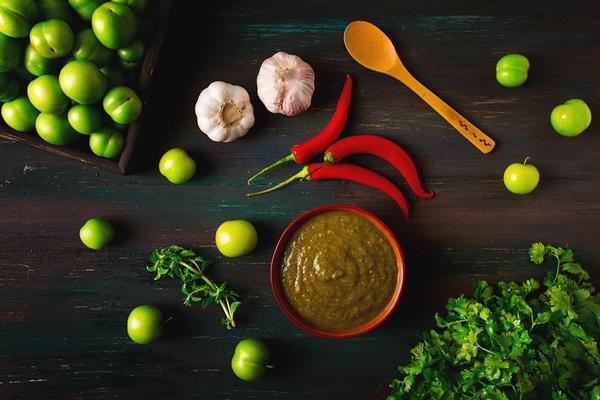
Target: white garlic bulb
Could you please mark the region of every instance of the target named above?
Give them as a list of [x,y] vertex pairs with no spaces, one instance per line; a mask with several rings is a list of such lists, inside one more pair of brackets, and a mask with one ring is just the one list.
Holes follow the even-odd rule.
[[306,110],[310,107],[312,97],[315,88],[314,83],[315,76],[314,71],[310,65],[302,60],[300,57],[283,52],[278,52],[263,62],[260,68],[257,78],[257,93],[259,98],[270,112],[290,116],[296,115]]
[[195,106],[195,111],[197,118],[198,127],[212,140],[216,142],[230,142],[245,135],[255,122],[254,109],[250,101],[249,94],[243,87],[220,81],[215,81],[202,91],[199,96]]

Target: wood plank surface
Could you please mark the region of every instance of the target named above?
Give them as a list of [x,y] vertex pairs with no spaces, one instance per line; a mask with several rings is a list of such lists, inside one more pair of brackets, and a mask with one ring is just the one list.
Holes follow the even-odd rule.
[[[600,147],[599,142],[600,74],[600,2],[593,0],[475,2],[462,0],[348,2],[262,0],[247,2],[224,0],[196,7],[183,0],[175,1],[167,29],[163,51],[156,67],[153,97],[146,110],[151,116],[141,136],[130,175],[120,175],[2,138],[0,144],[0,399],[284,399],[289,400],[386,399],[399,364],[406,363],[423,330],[433,328],[435,312],[443,312],[447,299],[468,292],[475,282],[542,278],[552,265],[535,266],[528,261],[527,250],[534,241],[572,248],[597,287],[600,283]],[[391,228],[402,247],[406,263],[406,286],[398,307],[385,323],[366,335],[346,340],[325,340],[304,333],[284,316],[272,295],[269,279],[270,260],[279,236],[292,220],[310,208],[334,203],[352,204],[372,212]],[[371,188],[344,181],[298,182],[264,196],[246,197],[249,192],[266,188],[299,171],[301,166],[289,162],[272,170],[248,186],[246,180],[261,168],[290,153],[290,147],[320,132],[331,116],[347,73],[354,78],[353,100],[344,136],[366,133],[380,134],[400,144],[414,159],[425,187],[436,192],[434,199],[417,199],[392,165],[369,155],[354,156],[346,161],[369,167],[394,181],[405,195],[412,215],[406,220],[390,197]],[[421,82],[496,141],[497,147],[488,155],[481,154],[415,94],[392,78],[364,69],[347,54],[342,37],[345,26],[355,20],[366,20],[379,26],[394,42],[406,67]],[[216,261],[209,272],[216,281],[226,281],[241,294],[243,303],[237,312],[239,326],[229,332],[220,325],[219,308],[184,307],[177,281],[155,281],[145,268],[152,249],[174,244],[189,247]],[[263,60],[280,51],[298,55],[316,70],[316,88],[310,109],[292,118],[268,113],[256,95],[256,76]],[[217,79],[247,88],[255,108],[256,124],[245,137],[230,143],[212,143],[197,127],[193,106],[201,90]],[[257,336],[269,345],[276,368],[254,384],[234,377],[229,364],[238,340]],[[231,260],[220,255],[214,244],[215,230],[222,221],[240,218],[253,222],[259,233],[259,245],[251,254]],[[147,346],[133,344],[126,334],[126,317],[136,305],[155,304],[172,318],[161,341]],[[573,139],[554,133],[548,118],[552,108],[573,97],[586,100],[595,118],[587,131]],[[171,147],[185,147],[198,163],[198,174],[187,184],[173,186],[157,172],[160,155]],[[507,192],[501,177],[506,166],[528,158],[540,170],[541,182],[532,195],[520,196]],[[528,81],[521,88],[504,88],[495,80],[495,64],[503,55],[514,52],[526,55],[532,63]],[[100,252],[86,249],[77,237],[80,226],[91,216],[110,220],[118,231],[114,242]]]

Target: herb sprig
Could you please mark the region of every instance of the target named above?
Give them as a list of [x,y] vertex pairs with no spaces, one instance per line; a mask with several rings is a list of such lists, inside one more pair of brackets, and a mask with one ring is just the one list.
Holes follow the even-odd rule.
[[165,277],[180,278],[182,282],[181,290],[186,296],[182,303],[187,306],[191,306],[192,302],[201,302],[203,308],[213,303],[220,304],[226,316],[220,322],[229,329],[235,327],[234,314],[241,302],[237,293],[226,288],[227,282],[216,284],[204,274],[204,270],[215,261],[198,256],[191,250],[179,246],[173,245],[165,248],[155,249],[150,256],[151,265],[146,266],[148,271],[156,273],[154,280],[158,280]]
[[438,329],[423,333],[423,340],[411,350],[411,359],[409,363],[398,368],[403,377],[393,380],[388,400],[411,399],[600,399],[600,355],[596,339],[600,336],[600,295],[591,295],[596,290],[588,281],[590,275],[575,261],[571,250],[536,242],[529,249],[530,260],[535,264],[541,264],[548,258],[556,260],[556,270],[549,271],[543,282],[543,287],[533,278],[520,284],[499,282],[496,289],[483,280],[475,284],[468,299],[463,295],[448,300],[446,317],[434,316]]

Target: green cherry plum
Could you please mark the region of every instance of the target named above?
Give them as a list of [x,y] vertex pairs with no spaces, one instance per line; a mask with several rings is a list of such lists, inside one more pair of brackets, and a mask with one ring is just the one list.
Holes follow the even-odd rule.
[[133,309],[128,316],[127,325],[127,333],[131,340],[139,344],[150,344],[156,342],[162,337],[164,329],[163,326],[164,321],[162,311],[157,307],[150,305],[142,305]]
[[231,258],[238,257],[249,253],[255,249],[258,241],[258,235],[254,226],[249,221],[238,219],[240,220],[232,220],[224,222],[216,229],[215,240],[218,250],[225,256]]
[[76,141],[80,135],[71,126],[68,121],[66,113],[58,114],[52,114],[40,113],[36,119],[35,124],[35,128],[39,136],[48,143],[59,146],[62,146],[70,144]]
[[29,82],[30,82],[37,77],[36,76],[32,74],[26,69],[24,64],[22,63],[16,68],[12,71],[11,72],[17,79],[22,87],[23,88],[27,86]]
[[84,245],[93,250],[99,250],[107,246],[111,242],[114,237],[115,232],[111,223],[105,219],[97,218],[90,218],[80,229],[80,238]]
[[118,3],[126,4],[135,14],[141,14],[147,10],[148,6],[149,0],[111,0]]
[[240,341],[236,346],[231,362],[231,366],[233,371],[236,376],[245,381],[256,381],[265,375],[269,368],[273,367],[269,365],[270,359],[270,351],[267,345],[261,340],[251,338]]
[[124,148],[125,142],[125,136],[119,131],[107,126],[102,126],[99,130],[91,134],[89,138],[89,146],[92,152],[97,156],[111,159],[119,156]]
[[68,97],[77,103],[82,104],[92,104],[101,100],[106,92],[108,83],[106,77],[92,61],[82,60],[73,60],[61,68],[59,75],[59,82],[62,90]]
[[30,43],[27,43],[24,48],[23,65],[28,72],[34,76],[40,76],[48,74],[58,74],[62,66],[62,59],[55,59],[44,57],[36,51]]
[[3,104],[1,110],[1,114],[4,121],[10,128],[20,132],[34,132],[36,120],[40,112],[32,104],[27,95],[23,94],[18,96],[14,99]]
[[38,6],[34,0],[0,0],[0,32],[8,36],[15,38],[23,38],[27,37],[34,23],[38,20],[39,14]]
[[137,20],[135,15],[131,9],[125,4],[109,1],[99,6],[93,13],[91,20],[92,29],[99,41],[108,48],[113,50],[117,50],[126,46],[135,36],[137,29]]
[[97,38],[91,28],[84,28],[75,35],[73,48],[72,51],[73,57],[78,60],[85,60],[90,61],[97,65],[100,68],[107,66],[112,60],[114,56],[114,51],[103,45]]
[[75,37],[72,29],[66,22],[60,19],[51,19],[36,23],[32,28],[29,35],[31,45],[41,56],[48,58],[60,58],[70,53],[73,47]]
[[506,87],[517,87],[523,84],[527,79],[530,66],[529,60],[524,56],[520,54],[507,54],[498,61],[496,67],[496,80],[502,85]]
[[552,110],[550,118],[552,127],[561,135],[569,137],[573,137],[579,135],[590,126],[592,118],[591,110],[583,100],[579,99],[571,99],[562,104],[557,106]]
[[117,54],[121,67],[126,70],[133,70],[137,68],[141,63],[145,53],[145,45],[143,40],[139,38],[135,38],[125,47],[117,50]]
[[173,184],[180,184],[189,181],[194,175],[196,171],[196,164],[193,158],[189,156],[185,150],[181,148],[172,148],[163,154],[159,162],[159,172]]
[[99,108],[94,105],[73,104],[69,109],[67,113],[67,117],[70,124],[79,134],[89,135],[99,130],[102,123],[102,113]]
[[40,112],[50,114],[58,114],[62,113],[68,109],[72,101],[65,95],[60,86],[57,75],[47,74],[38,77],[31,81],[27,87],[27,94],[31,102]]
[[527,164],[529,157],[527,157],[523,163],[513,163],[506,168],[504,173],[503,180],[506,187],[512,193],[523,195],[531,193],[537,186],[540,179],[540,175],[538,170],[533,164]]
[[142,102],[135,91],[131,88],[127,86],[117,86],[110,89],[103,98],[102,104],[105,112],[118,124],[129,124],[138,119],[142,112]]
[[60,19],[64,21],[69,24],[73,21],[74,11],[72,7],[64,0],[36,0],[37,2],[39,13],[39,21],[43,21],[53,19]]
[[68,0],[69,4],[82,20],[87,22],[91,21],[93,13],[99,6],[108,1],[109,0]]
[[100,69],[103,74],[107,77],[108,85],[109,90],[117,86],[124,86],[126,82],[126,78],[124,72],[118,65],[114,64],[110,64]]
[[0,73],[0,102],[4,103],[10,101],[14,99],[19,95],[20,91],[20,84],[18,80],[14,74],[10,73]]
[[21,63],[22,57],[22,47],[18,40],[14,38],[8,36],[0,32],[0,73],[9,72],[13,70]]

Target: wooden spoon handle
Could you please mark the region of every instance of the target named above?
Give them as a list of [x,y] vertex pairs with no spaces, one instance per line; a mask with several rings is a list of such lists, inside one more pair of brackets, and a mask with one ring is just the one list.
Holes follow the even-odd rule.
[[445,119],[460,133],[484,154],[491,152],[495,145],[495,141],[489,137],[479,129],[419,82],[406,70],[401,63],[387,73],[403,83],[417,94],[439,114]]

